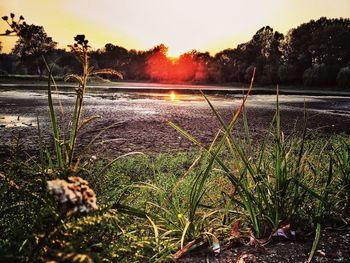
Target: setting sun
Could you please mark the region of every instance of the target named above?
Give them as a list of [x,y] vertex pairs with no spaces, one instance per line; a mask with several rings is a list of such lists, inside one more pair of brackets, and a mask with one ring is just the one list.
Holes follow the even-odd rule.
[[187,52],[185,51],[180,49],[172,48],[174,47],[169,47],[167,53],[167,57],[171,59],[172,60],[176,60],[183,54]]

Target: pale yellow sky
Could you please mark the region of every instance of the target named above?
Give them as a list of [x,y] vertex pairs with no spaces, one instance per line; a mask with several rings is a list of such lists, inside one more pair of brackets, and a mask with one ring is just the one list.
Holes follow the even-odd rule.
[[[263,26],[269,25],[282,33],[286,33],[290,29],[310,20],[325,16],[329,18],[350,17],[350,0],[225,0],[0,0],[0,16],[7,15],[11,12],[24,16],[27,22],[44,26],[46,33],[59,43],[59,47],[65,47],[73,42],[73,37],[77,34],[85,34],[94,48],[102,48],[107,42],[122,46],[128,49],[146,50],[158,44],[163,43],[168,46],[170,55],[178,55],[195,48],[200,51],[209,51],[213,54],[226,48],[232,48],[251,39],[255,32]],[[0,37],[4,47],[4,52],[10,51],[16,38]],[[6,30],[6,24],[1,20],[0,27],[1,32]]]

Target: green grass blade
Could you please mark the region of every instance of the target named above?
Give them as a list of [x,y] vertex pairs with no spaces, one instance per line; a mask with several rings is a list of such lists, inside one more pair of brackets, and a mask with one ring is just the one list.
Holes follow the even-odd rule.
[[222,126],[223,126],[226,130],[227,126],[222,118],[218,112],[217,112],[212,104],[205,94],[204,94],[201,89],[200,92],[204,97],[210,107],[217,118]]
[[99,178],[102,176],[103,172],[104,173],[116,162],[119,160],[128,156],[135,155],[144,155],[145,157],[145,154],[141,152],[132,152],[130,153],[129,153],[119,156],[111,161],[105,166],[101,170],[98,174],[98,175],[94,177]]
[[186,235],[187,232],[191,224],[191,223],[189,220],[186,224],[182,233],[181,240],[181,249],[183,248]]
[[37,115],[37,125],[38,129],[39,145],[40,154],[41,168],[43,172],[45,168],[45,166],[44,151],[43,144],[43,140],[41,131],[40,127],[39,118]]
[[82,96],[78,94],[76,100],[73,114],[72,119],[72,124],[70,133],[68,149],[68,164],[72,164],[71,163],[73,159],[74,149],[77,135],[79,119],[80,117],[80,112],[81,108],[80,106],[82,102],[81,101],[80,96]]
[[54,167],[51,156],[50,152],[46,149],[45,152],[48,165],[48,168],[52,169]]
[[321,234],[321,227],[320,223],[317,223],[315,238],[313,242],[312,248],[308,259],[308,263],[311,263],[313,258],[319,242]]
[[89,149],[97,139],[99,139],[101,135],[109,129],[113,128],[125,122],[116,122],[118,123],[114,123],[104,128],[98,133],[97,133],[91,141],[85,146],[84,147],[81,151],[80,153],[79,151],[79,156],[83,156]]
[[135,208],[128,206],[117,203],[111,206],[111,209],[115,209],[119,211],[118,212],[133,216],[141,218],[147,219],[148,215],[146,212],[140,209]]
[[155,237],[155,241],[159,252],[159,233],[158,228],[152,219],[147,215],[146,216],[147,218],[151,224],[153,228]]
[[243,121],[243,125],[244,129],[245,139],[248,147],[250,144],[251,140],[249,130],[248,119],[246,109],[246,107],[243,107],[242,115]]
[[50,70],[49,74],[48,87],[48,100],[50,113],[51,121],[52,126],[54,135],[54,141],[56,152],[56,156],[58,164],[58,167],[63,168],[62,149],[60,142],[58,125],[57,122],[56,116],[53,104],[52,93],[51,85],[52,79],[52,74]]
[[176,130],[185,137],[191,141],[198,146],[204,149],[206,149],[206,147],[193,136],[174,123],[170,121],[168,121],[168,124]]

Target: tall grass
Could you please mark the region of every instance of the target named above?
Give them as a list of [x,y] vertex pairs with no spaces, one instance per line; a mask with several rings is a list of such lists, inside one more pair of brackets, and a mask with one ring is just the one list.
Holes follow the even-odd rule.
[[[245,109],[247,96],[245,98],[230,123],[226,125],[224,121],[209,100],[205,97],[209,105],[222,127],[221,139],[212,147],[206,148],[195,138],[173,123],[169,123],[183,135],[207,151],[210,156],[206,171],[200,174],[193,185],[191,194],[195,209],[205,191],[205,182],[213,168],[215,163],[220,167],[223,173],[231,183],[235,191],[230,197],[233,205],[242,208],[254,232],[255,237],[259,238],[272,236],[282,224],[302,222],[304,214],[302,213],[305,203],[305,198],[313,198],[316,203],[318,199],[323,205],[327,203],[327,196],[321,195],[328,187],[332,178],[328,179],[326,184],[319,183],[314,185],[305,182],[309,180],[328,177],[332,168],[325,169],[323,164],[324,160],[317,161],[315,157],[329,149],[326,145],[321,151],[317,148],[306,148],[307,113],[304,109],[304,124],[301,137],[290,136],[287,139],[282,131],[278,95],[279,89],[277,85],[276,104],[276,112],[270,127],[271,137],[267,137],[259,146],[249,136],[249,129]],[[243,123],[243,137],[233,135],[233,129],[239,115],[242,115]],[[340,164],[348,162],[346,150],[340,153],[341,157],[337,154]],[[229,157],[224,158],[220,157],[219,152],[227,149]],[[316,219],[323,214],[322,209],[314,215]],[[247,94],[252,89],[254,74]],[[342,177],[345,182],[347,177]]]
[[338,144],[333,147],[334,158],[337,164],[337,168],[340,175],[338,179],[339,191],[337,194],[341,197],[341,204],[345,211],[349,214],[350,212],[350,138],[339,138]]

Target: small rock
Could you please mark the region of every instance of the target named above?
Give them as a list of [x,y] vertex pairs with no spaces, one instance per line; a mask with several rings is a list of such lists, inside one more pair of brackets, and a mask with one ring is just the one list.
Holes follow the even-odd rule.
[[317,250],[316,252],[320,254],[321,256],[325,256],[326,255],[324,251],[322,250]]

